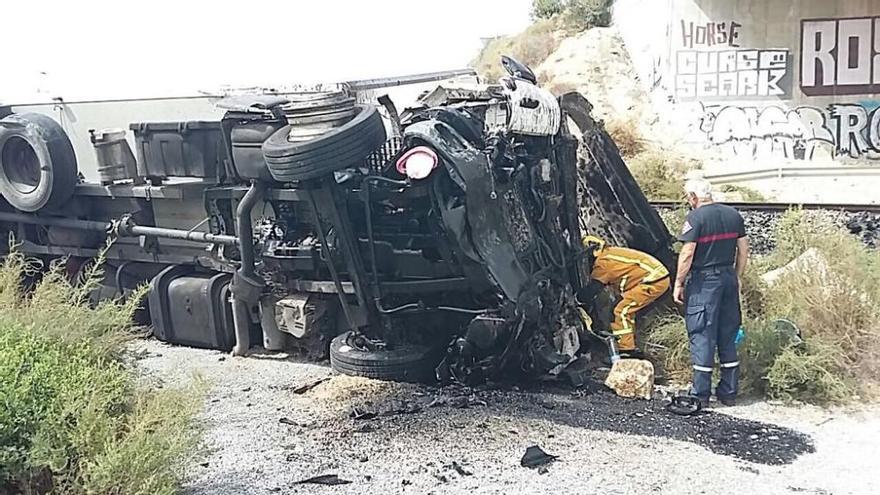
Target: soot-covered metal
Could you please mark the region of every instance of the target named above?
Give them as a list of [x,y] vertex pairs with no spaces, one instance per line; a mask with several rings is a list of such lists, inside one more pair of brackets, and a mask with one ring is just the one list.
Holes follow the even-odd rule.
[[[422,145],[436,151],[445,173],[433,178],[432,192],[448,239],[452,240],[459,257],[480,267],[478,271],[490,281],[490,293],[480,295],[487,305],[454,334],[436,371],[440,381],[478,382],[561,372],[586,346],[587,334],[575,294],[589,282],[589,263],[579,241],[586,229],[623,245],[636,246],[671,262],[669,234],[629,174],[612,141],[589,115],[590,104],[576,93],[556,99],[529,80],[511,75],[498,86],[475,90],[444,88],[425,97],[432,105],[406,111],[403,124],[404,150]],[[579,136],[583,157],[578,161]],[[582,197],[578,203],[578,186]]]

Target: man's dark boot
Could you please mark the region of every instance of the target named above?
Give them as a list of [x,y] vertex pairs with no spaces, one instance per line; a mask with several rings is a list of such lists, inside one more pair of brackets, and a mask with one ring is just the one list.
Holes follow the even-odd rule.
[[736,406],[736,398],[734,397],[718,397],[719,402],[725,406],[730,407]]

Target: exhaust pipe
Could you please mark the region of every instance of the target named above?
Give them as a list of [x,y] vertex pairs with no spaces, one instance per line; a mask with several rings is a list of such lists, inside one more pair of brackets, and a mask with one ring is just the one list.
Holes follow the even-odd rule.
[[262,197],[267,187],[265,183],[253,181],[250,188],[239,203],[236,212],[236,230],[241,261],[240,267],[233,275],[230,288],[235,337],[236,341],[231,354],[237,356],[245,356],[250,346],[250,329],[251,323],[250,308],[257,304],[262,290],[263,284],[262,280],[258,278],[255,272],[255,260],[251,214],[255,205]]

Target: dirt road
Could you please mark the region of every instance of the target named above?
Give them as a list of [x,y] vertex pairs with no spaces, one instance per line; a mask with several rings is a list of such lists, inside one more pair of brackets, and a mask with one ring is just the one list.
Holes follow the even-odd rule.
[[[416,385],[388,383],[333,375],[327,367],[290,360],[279,354],[234,359],[218,352],[172,347],[151,340],[135,345],[140,354],[139,364],[153,378],[173,385],[199,374],[212,384],[203,418],[207,453],[189,469],[186,493],[207,495],[291,493],[364,494],[417,493],[634,494],[638,493],[871,494],[880,492],[880,477],[872,475],[880,454],[880,407],[830,411],[809,407],[788,407],[758,403],[719,410],[691,419],[666,414],[659,401],[625,401],[603,390],[577,391],[550,386],[506,390],[437,389]],[[527,447],[536,444],[559,459],[538,469],[521,468],[520,461]],[[296,484],[301,479],[337,474],[339,485]],[[297,388],[330,378],[304,392]]]

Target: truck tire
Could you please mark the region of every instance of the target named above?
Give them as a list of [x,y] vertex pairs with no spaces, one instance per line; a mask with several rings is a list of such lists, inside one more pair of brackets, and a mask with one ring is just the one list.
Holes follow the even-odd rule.
[[279,182],[286,182],[318,178],[357,164],[385,142],[386,138],[385,128],[380,115],[375,107],[367,105],[357,105],[355,117],[343,125],[323,134],[317,138],[298,142],[290,142],[286,139],[292,126],[283,127],[269,137],[262,145],[262,151],[272,177]]
[[67,135],[61,126],[52,118],[39,114],[12,114],[0,120],[0,193],[7,202],[20,211],[35,212],[44,208],[51,208],[60,206],[72,196],[78,179],[77,163],[73,148]]
[[348,339],[352,332],[347,332],[334,338],[330,344],[330,361],[332,369],[346,375],[359,376],[382,380],[413,382],[433,381],[434,369],[438,361],[436,352],[432,352],[428,347],[408,344],[398,346],[390,350],[368,351],[349,346]]

